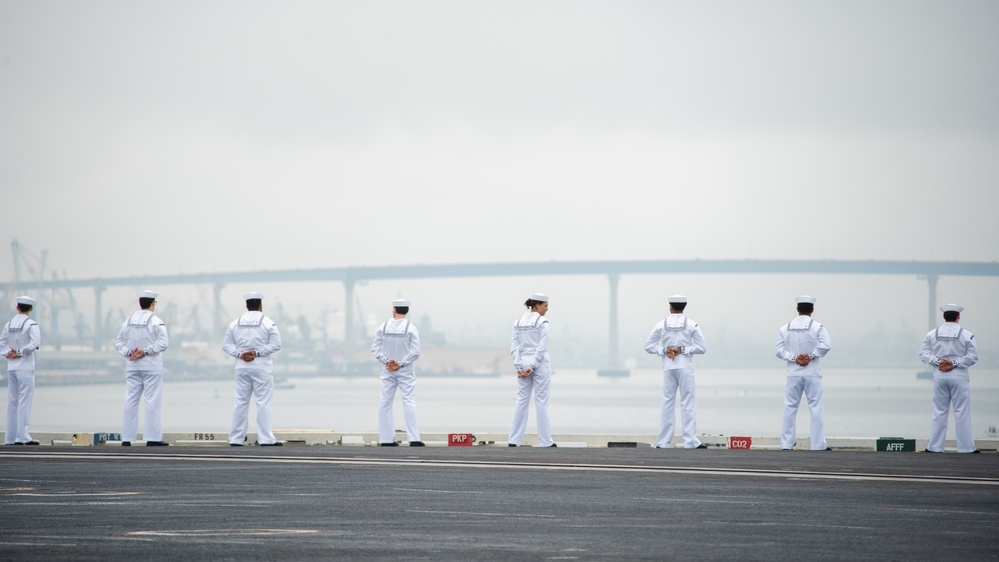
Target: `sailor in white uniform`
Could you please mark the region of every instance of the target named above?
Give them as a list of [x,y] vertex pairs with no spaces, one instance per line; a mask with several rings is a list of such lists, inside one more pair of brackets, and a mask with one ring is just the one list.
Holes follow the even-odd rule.
[[796,419],[802,393],[807,400],[811,416],[810,426],[811,434],[810,444],[812,450],[831,450],[827,445],[824,430],[823,395],[820,360],[829,352],[831,345],[827,331],[824,326],[811,317],[816,299],[807,295],[796,298],[798,316],[780,328],[776,345],[776,356],[786,363],[786,381],[783,419],[780,444],[783,450],[791,450],[796,442]]
[[252,394],[255,399],[258,442],[260,446],[279,446],[284,445],[273,435],[271,421],[274,384],[272,355],[281,349],[282,345],[280,334],[275,323],[262,312],[263,293],[251,292],[244,295],[247,312],[228,326],[223,341],[222,350],[235,359],[235,402],[229,439],[230,446],[242,446],[245,440],[248,424],[249,401]]
[[549,325],[546,315],[549,305],[549,297],[540,293],[534,293],[524,303],[529,310],[514,324],[510,351],[517,374],[517,401],[507,445],[514,447],[522,444],[527,423],[530,399],[533,390],[537,417],[538,447],[557,447],[552,438],[548,406],[552,371],[548,351]]
[[676,418],[675,405],[676,391],[680,390],[680,408],[684,449],[704,449],[708,447],[696,438],[696,400],[693,355],[706,353],[706,345],[702,333],[697,323],[686,317],[683,313],[687,303],[687,296],[675,295],[668,297],[670,315],[655,325],[645,344],[645,352],[661,356],[663,365],[662,406],[659,433],[656,447],[669,449],[674,435]]
[[920,359],[926,364],[936,367],[933,374],[934,393],[933,398],[933,412],[929,442],[926,452],[944,452],[949,412],[952,405],[954,413],[957,453],[979,453],[973,439],[970,391],[969,367],[977,363],[979,357],[974,335],[959,325],[962,307],[952,303],[941,307],[945,322],[927,334],[920,348]]
[[423,446],[417,422],[415,393],[416,379],[413,364],[419,357],[421,350],[418,330],[406,317],[412,302],[405,299],[392,300],[392,319],[382,324],[376,332],[371,351],[374,356],[383,366],[380,378],[381,382],[381,395],[379,409],[379,433],[381,446],[396,446],[393,405],[396,389],[400,390],[406,426],[407,439],[410,446]]
[[40,443],[32,439],[28,431],[33,398],[35,361],[35,351],[40,347],[40,330],[38,324],[29,316],[35,303],[33,298],[19,295],[16,299],[16,308],[18,312],[4,327],[0,337],[0,350],[8,361],[7,370],[8,379],[7,388],[8,395],[5,440],[5,445],[37,445]]
[[123,417],[122,446],[129,446],[137,437],[138,413],[140,399],[145,395],[145,415],[143,429],[143,436],[147,446],[168,446],[162,439],[162,403],[163,353],[170,345],[165,323],[154,314],[158,292],[145,290],[138,293],[140,309],[131,315],[123,324],[115,340],[115,347],[118,353],[126,359],[126,394]]

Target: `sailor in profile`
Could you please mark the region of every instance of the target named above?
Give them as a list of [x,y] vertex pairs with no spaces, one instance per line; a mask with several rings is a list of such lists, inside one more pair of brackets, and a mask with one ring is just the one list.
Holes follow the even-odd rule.
[[530,400],[533,391],[536,408],[538,447],[557,447],[552,438],[549,414],[549,400],[552,370],[548,353],[549,323],[545,316],[549,307],[549,296],[539,293],[534,293],[523,303],[528,309],[513,326],[510,352],[517,372],[517,400],[507,446],[514,447],[522,445],[527,423]]
[[36,300],[27,296],[20,296],[15,298],[17,313],[4,327],[0,337],[0,352],[4,353],[7,360],[7,391],[8,395],[5,440],[5,445],[39,445],[38,441],[32,439],[29,433],[29,426],[34,387],[35,351],[40,347],[40,329],[36,321],[29,317]]
[[407,439],[411,447],[419,447],[423,446],[417,422],[415,393],[416,379],[413,364],[420,356],[421,350],[418,329],[405,317],[409,312],[411,301],[404,299],[392,300],[392,318],[381,325],[376,332],[370,353],[383,365],[380,377],[381,389],[379,412],[379,438],[380,446],[397,446],[395,435],[393,405],[396,389],[400,390],[406,426]]
[[229,439],[230,446],[242,446],[245,440],[248,424],[249,401],[252,393],[256,403],[257,441],[261,446],[283,446],[272,433],[272,404],[274,384],[272,355],[281,349],[282,345],[280,334],[275,323],[262,312],[263,293],[251,292],[244,295],[247,312],[229,325],[224,336],[222,349],[235,360],[235,402]]
[[140,309],[131,315],[123,324],[115,340],[115,347],[118,353],[126,359],[126,394],[123,417],[122,446],[129,446],[137,437],[138,413],[140,399],[145,396],[145,415],[143,429],[143,436],[147,446],[168,446],[162,439],[162,406],[163,352],[170,346],[166,325],[154,312],[157,302],[158,292],[143,290],[138,293]]
[[820,361],[830,350],[831,344],[827,331],[823,325],[812,318],[816,298],[804,294],[795,300],[798,316],[780,328],[775,350],[776,356],[786,363],[786,378],[784,408],[780,444],[782,450],[792,450],[796,442],[796,418],[802,395],[806,397],[811,415],[810,423],[811,435],[810,444],[812,450],[831,450],[827,444],[824,431],[823,394]]
[[955,422],[956,448],[958,453],[980,453],[973,440],[969,368],[977,362],[979,357],[974,334],[960,326],[959,321],[963,307],[955,304],[948,304],[939,308],[943,313],[944,323],[928,333],[921,346],[919,355],[923,363],[934,366],[933,381],[933,412],[929,442],[925,452],[938,453],[944,451],[949,412],[953,406]]
[[682,295],[668,296],[669,316],[655,325],[645,344],[645,349],[648,353],[661,356],[663,369],[662,404],[659,433],[656,448],[670,448],[674,434],[676,417],[675,400],[678,389],[680,393],[680,409],[684,449],[704,449],[708,448],[696,436],[696,400],[693,355],[706,353],[706,346],[700,326],[683,314],[688,298]]

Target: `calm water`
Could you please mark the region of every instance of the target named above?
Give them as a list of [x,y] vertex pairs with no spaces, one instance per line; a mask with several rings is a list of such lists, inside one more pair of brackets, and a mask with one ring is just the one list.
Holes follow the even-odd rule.
[[[881,436],[928,437],[932,382],[916,379],[914,370],[826,370],[824,376],[827,436]],[[641,369],[624,379],[600,378],[591,370],[558,370],[552,381],[551,422],[555,433],[609,433],[650,434],[657,433],[660,402],[661,372]],[[702,369],[697,372],[698,433],[729,435],[776,436],[780,430],[784,376],[779,369],[742,370]],[[327,429],[339,431],[377,431],[378,378],[291,378],[292,388],[277,388],[274,401],[274,425],[276,429]],[[515,400],[514,375],[489,379],[418,378],[417,407],[422,432],[507,432]],[[113,385],[36,387],[31,429],[35,431],[120,432],[125,382]],[[233,401],[232,381],[166,382],[164,386],[163,427],[166,432],[228,432]],[[999,426],[999,371],[972,370],[973,423],[976,437],[988,436],[989,426]],[[799,436],[808,436],[808,410],[804,402],[799,412]],[[402,427],[402,413],[396,398],[397,426]],[[528,432],[535,432],[533,404]],[[255,429],[251,410],[251,431]]]

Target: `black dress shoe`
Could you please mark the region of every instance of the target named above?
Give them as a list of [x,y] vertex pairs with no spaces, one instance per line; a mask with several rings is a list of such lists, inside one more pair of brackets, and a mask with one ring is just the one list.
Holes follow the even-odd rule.
[[388,443],[380,443],[379,446],[384,447],[397,447],[398,445],[399,444],[395,442],[392,442]]
[[696,447],[694,448],[697,449],[707,449],[709,445],[702,443]]
[[242,447],[243,445],[244,444],[234,443],[230,443],[229,446],[232,447]]
[[129,447],[131,446],[131,442],[127,441],[122,441],[121,444],[121,446],[125,447]]
[[557,448],[557,444],[556,443],[552,443],[548,448]]
[[14,445],[17,446],[22,446],[25,444],[20,442],[15,442]]
[[24,444],[27,445],[31,445],[36,446],[41,444],[38,441],[34,440],[33,440],[26,443]]
[[258,445],[260,446],[283,446],[283,443],[281,442],[276,442],[274,443],[262,443]]
[[409,443],[410,448],[411,447],[424,447],[425,443],[421,441],[413,441]]
[[162,441],[147,441],[145,446],[169,446],[168,442]]
[[828,447],[823,450],[825,451],[832,451],[832,448],[830,447]]
[[508,447],[515,447],[519,446],[516,444],[510,443],[509,442]]
[[939,451],[931,451],[927,449],[925,449],[921,452],[930,453],[942,453]]
[[971,454],[980,454],[981,452],[981,450],[980,449],[976,449],[968,453]]

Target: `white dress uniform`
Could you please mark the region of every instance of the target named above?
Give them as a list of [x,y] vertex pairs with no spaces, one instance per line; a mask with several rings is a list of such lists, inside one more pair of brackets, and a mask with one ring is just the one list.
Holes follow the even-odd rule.
[[[166,324],[149,309],[136,311],[123,324],[115,340],[115,346],[118,353],[126,358],[126,393],[123,418],[122,442],[136,441],[137,436],[139,400],[145,397],[145,412],[143,430],[144,440],[148,442],[162,442],[162,404],[163,352],[170,346]],[[129,355],[136,349],[144,351],[146,356],[134,361],[129,360]],[[157,293],[139,292],[140,298],[156,298]]]
[[[548,352],[549,320],[535,311],[528,311],[513,326],[510,353],[517,371],[529,369],[533,371],[532,376],[517,378],[517,401],[508,439],[508,443],[521,446],[526,429],[531,394],[534,394],[537,419],[538,447],[548,447],[553,445],[549,413],[549,400],[552,371]],[[538,301],[541,296],[546,302],[548,298],[535,293],[531,298]]]
[[[676,417],[675,402],[677,388],[680,392],[680,410],[684,448],[696,448],[702,444],[696,436],[696,400],[693,355],[706,353],[706,345],[699,325],[682,314],[672,313],[662,321],[656,324],[645,343],[646,352],[661,356],[663,365],[662,404],[659,434],[657,438],[657,447],[670,448],[674,434]],[[682,353],[671,359],[665,354],[668,347],[682,347]]]
[[[34,387],[35,351],[40,347],[40,330],[38,324],[26,313],[19,313],[5,325],[0,336],[0,354],[4,355],[12,349],[19,356],[8,360],[8,395],[5,440],[6,445],[31,443],[32,439],[29,433],[29,426]],[[18,297],[17,303],[34,305],[34,300],[27,297]]]
[[[824,432],[823,393],[820,360],[831,350],[831,343],[827,331],[823,325],[806,314],[802,314],[780,328],[776,345],[776,356],[786,363],[786,381],[783,420],[781,432],[781,449],[792,450],[797,438],[796,429],[796,418],[802,395],[806,398],[810,410],[811,450],[824,450],[828,448]],[[794,359],[801,354],[807,354],[811,360],[807,366],[799,366]]]
[[[273,391],[274,387],[272,354],[280,350],[282,346],[280,334],[275,323],[260,311],[248,311],[230,324],[225,334],[222,347],[227,354],[235,358],[235,403],[229,440],[230,444],[243,445],[248,425],[249,400],[252,394],[255,399],[258,436],[258,443],[262,445],[270,445],[278,442],[272,431],[271,423]],[[241,359],[240,355],[247,351],[256,351],[256,358],[248,362]]]
[[[976,451],[973,436],[971,408],[969,367],[977,363],[979,356],[973,333],[963,329],[957,322],[946,322],[927,334],[921,346],[920,357],[924,363],[937,367],[933,374],[934,387],[932,419],[930,437],[927,450],[933,452],[944,452],[949,410],[953,404],[955,422],[956,444],[958,453],[970,453]],[[939,365],[942,359],[949,359],[953,364],[953,369],[948,372],[939,371]],[[941,306],[941,310],[951,307],[961,308],[955,305]]]
[[[410,443],[422,441],[417,422],[415,393],[416,379],[413,364],[419,357],[421,350],[418,329],[407,318],[392,319],[382,324],[376,332],[371,350],[375,358],[384,365],[394,359],[401,367],[393,372],[383,367],[380,377],[381,389],[379,412],[379,431],[380,443],[395,443],[395,432],[393,406],[396,389],[400,390],[406,426],[407,439]],[[408,304],[394,306],[410,306]]]

